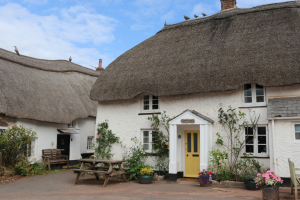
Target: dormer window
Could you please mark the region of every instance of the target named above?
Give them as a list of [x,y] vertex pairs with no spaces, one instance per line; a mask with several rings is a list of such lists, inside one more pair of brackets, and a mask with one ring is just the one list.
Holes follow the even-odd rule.
[[157,96],[149,95],[144,95],[143,100],[143,110],[145,111],[149,111],[158,110],[159,108],[159,100]]
[[244,87],[244,101],[245,105],[259,106],[263,106],[266,105],[265,94],[265,90],[263,86],[256,84],[245,84]]

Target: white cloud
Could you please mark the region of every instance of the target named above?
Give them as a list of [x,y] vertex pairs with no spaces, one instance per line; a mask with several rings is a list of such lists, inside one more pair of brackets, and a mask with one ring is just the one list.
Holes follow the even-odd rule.
[[85,45],[89,43],[100,45],[112,42],[114,39],[113,31],[117,22],[114,19],[93,13],[84,7],[80,6],[77,6],[62,10],[56,15],[41,16],[31,13],[25,8],[17,4],[7,4],[7,5],[0,7],[0,25],[1,29],[0,36],[0,47],[8,50],[13,51],[13,46],[17,46],[21,54],[33,57],[45,59],[68,59],[71,54],[74,62],[89,67],[98,61],[99,57],[103,59],[104,63],[112,61],[110,55],[100,52],[94,48],[85,48]]

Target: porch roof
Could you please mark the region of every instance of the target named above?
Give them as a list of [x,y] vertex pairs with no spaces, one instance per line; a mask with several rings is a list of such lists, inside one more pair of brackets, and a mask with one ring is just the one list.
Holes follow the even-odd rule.
[[186,112],[188,112],[188,111],[197,116],[209,122],[214,123],[214,120],[213,120],[209,118],[194,110],[187,109],[181,113],[180,114],[176,116],[171,119],[170,120],[170,121],[178,117]]

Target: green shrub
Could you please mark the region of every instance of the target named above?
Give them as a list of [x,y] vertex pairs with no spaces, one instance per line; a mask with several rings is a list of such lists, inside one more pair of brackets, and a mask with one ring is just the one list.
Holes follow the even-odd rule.
[[6,167],[14,166],[16,163],[19,156],[27,156],[27,152],[31,150],[31,149],[27,148],[31,145],[31,141],[36,135],[37,134],[30,129],[27,129],[22,126],[13,125],[12,128],[7,129],[5,132],[1,132],[0,135],[0,152],[2,156],[2,164]]
[[37,162],[36,162],[31,165],[32,169],[31,168],[31,173],[37,175],[41,175],[46,174],[47,170],[46,172],[47,165],[48,166],[47,162],[43,161],[39,161]]
[[30,164],[30,162],[27,157],[23,156],[21,156],[17,159],[17,163],[15,165],[15,172],[18,174],[26,176],[31,175],[31,172],[32,168]]

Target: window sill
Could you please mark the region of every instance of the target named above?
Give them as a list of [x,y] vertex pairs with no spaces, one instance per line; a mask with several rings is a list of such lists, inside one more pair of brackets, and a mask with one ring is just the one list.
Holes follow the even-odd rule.
[[161,112],[152,112],[150,113],[138,113],[138,115],[148,115],[157,114],[161,114]]
[[255,106],[257,105],[249,106],[251,105],[247,106],[237,107],[240,109],[254,108],[262,108],[267,107],[267,105],[261,106]]
[[270,159],[270,157],[268,156],[264,156],[266,157],[262,156],[250,156],[244,157],[246,156],[242,156],[239,158],[255,158],[266,159]]

